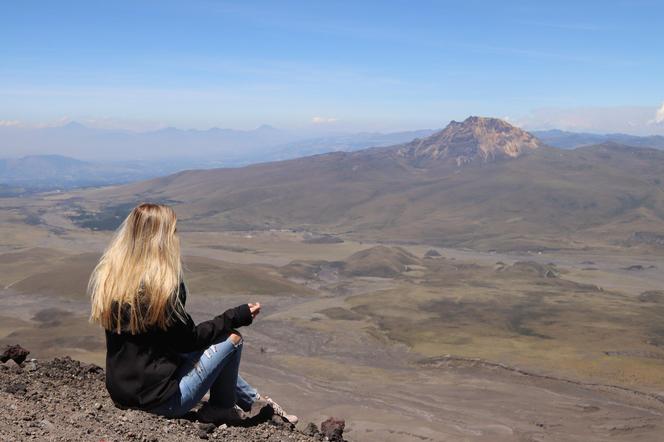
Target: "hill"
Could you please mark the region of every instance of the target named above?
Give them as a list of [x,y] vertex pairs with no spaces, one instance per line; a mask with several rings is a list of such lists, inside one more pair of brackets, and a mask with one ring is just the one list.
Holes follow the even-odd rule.
[[185,229],[208,230],[241,230],[287,228],[322,231],[352,238],[501,250],[586,247],[593,244],[624,245],[637,233],[660,235],[664,225],[664,152],[652,149],[636,149],[609,143],[568,151],[547,147],[528,133],[495,119],[470,118],[461,123],[451,123],[447,128],[424,139],[400,145],[349,152],[338,152],[239,168],[187,171],[149,181],[77,194],[82,201],[68,200],[67,210],[78,211],[101,223],[120,204],[130,205],[142,200],[167,201],[175,205]]
[[346,259],[342,270],[346,275],[353,276],[363,276],[394,277],[407,269],[409,265],[419,265],[421,262],[418,258],[402,248],[397,248],[382,246],[376,246],[355,253]]
[[0,440],[126,440],[149,441],[197,441],[204,439],[245,442],[272,440],[285,440],[301,442],[330,440],[343,441],[341,433],[336,437],[327,438],[320,433],[315,425],[302,426],[304,433],[277,418],[248,428],[220,426],[198,423],[196,413],[192,412],[183,419],[168,419],[136,410],[121,410],[115,407],[105,390],[103,368],[90,364],[85,364],[66,357],[42,361],[32,360],[18,364],[13,360],[0,364],[0,405],[4,411],[0,415]]

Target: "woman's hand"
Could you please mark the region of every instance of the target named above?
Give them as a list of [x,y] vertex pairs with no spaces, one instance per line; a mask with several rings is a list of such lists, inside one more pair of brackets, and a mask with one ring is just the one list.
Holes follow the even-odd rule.
[[261,307],[260,303],[256,302],[258,303],[249,303],[248,306],[249,306],[252,317],[253,318],[255,318],[260,312]]

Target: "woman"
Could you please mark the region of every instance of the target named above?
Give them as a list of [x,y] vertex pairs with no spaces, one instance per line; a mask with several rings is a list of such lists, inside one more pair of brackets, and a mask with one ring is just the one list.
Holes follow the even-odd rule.
[[233,424],[247,424],[249,417],[245,412],[261,410],[260,417],[271,411],[295,424],[297,417],[286,414],[282,408],[268,397],[263,397],[238,375],[243,340],[236,328],[250,325],[261,309],[260,303],[245,304],[229,310],[211,320],[196,324],[185,310],[186,288],[183,281],[179,239],[176,233],[176,214],[169,206],[154,204],[141,204],[132,210],[119,228],[91,275],[88,288],[91,299],[91,320],[105,328],[107,349],[106,364],[106,387],[114,403],[121,408],[135,408],[170,417],[182,416],[198,403],[209,390],[210,398],[198,412],[200,421]]

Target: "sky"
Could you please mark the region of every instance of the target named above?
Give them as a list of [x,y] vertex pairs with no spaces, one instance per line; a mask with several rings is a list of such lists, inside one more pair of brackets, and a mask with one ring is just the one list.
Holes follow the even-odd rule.
[[249,129],[265,124],[297,131],[390,131],[443,127],[447,122],[477,115],[500,117],[529,129],[557,128],[580,131],[664,134],[664,2],[659,0],[599,1],[359,1],[160,0],[156,1],[2,1],[0,12],[0,126],[50,126],[75,120],[94,127],[146,130],[167,126],[202,129],[213,127]]

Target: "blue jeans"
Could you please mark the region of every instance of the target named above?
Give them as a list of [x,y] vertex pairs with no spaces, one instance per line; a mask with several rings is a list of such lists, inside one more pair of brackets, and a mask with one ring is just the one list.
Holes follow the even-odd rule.
[[179,390],[164,403],[148,411],[168,417],[179,417],[184,415],[196,405],[209,390],[210,392],[210,403],[223,408],[229,408],[237,405],[247,412],[257,397],[257,391],[239,376],[239,367],[243,342],[241,341],[236,345],[228,339],[222,342],[212,345],[203,351],[188,353],[184,354],[185,361],[180,367],[177,374],[180,379]]

